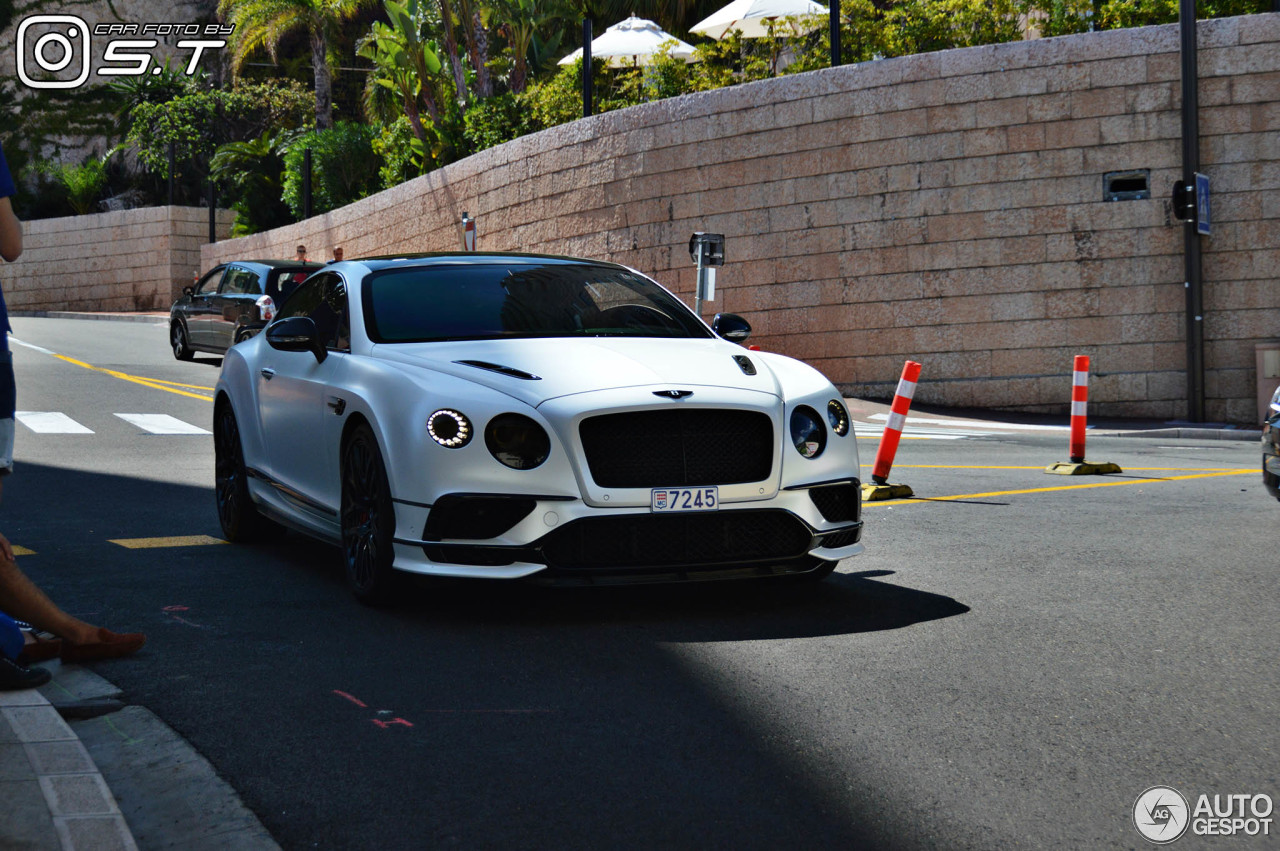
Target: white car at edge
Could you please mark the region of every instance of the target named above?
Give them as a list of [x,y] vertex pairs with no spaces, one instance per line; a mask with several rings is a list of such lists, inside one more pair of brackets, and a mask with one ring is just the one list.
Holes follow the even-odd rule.
[[385,602],[398,572],[590,584],[796,575],[820,580],[843,558],[861,552],[861,506],[857,444],[840,392],[816,370],[791,358],[739,347],[751,328],[731,313],[715,317],[715,333],[667,290],[632,269],[605,262],[521,254],[442,254],[341,262],[324,268],[296,289],[264,332],[228,350],[217,385],[214,415],[217,508],[224,533],[232,542],[258,538],[277,522],[341,546],[348,580],[358,599]]

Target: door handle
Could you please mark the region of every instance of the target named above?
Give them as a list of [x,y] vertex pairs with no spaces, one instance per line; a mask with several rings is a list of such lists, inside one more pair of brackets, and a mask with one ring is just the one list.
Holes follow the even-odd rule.
[[271,368],[262,368],[260,371],[261,375],[266,379],[269,380],[275,376],[275,370]]

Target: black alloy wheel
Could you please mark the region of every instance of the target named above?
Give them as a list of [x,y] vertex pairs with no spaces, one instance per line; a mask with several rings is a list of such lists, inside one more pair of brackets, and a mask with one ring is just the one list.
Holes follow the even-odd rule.
[[223,400],[217,409],[214,432],[215,456],[215,492],[219,521],[225,538],[232,542],[245,542],[259,539],[274,526],[262,516],[254,505],[248,491],[247,475],[238,425],[230,403]]
[[395,519],[389,483],[375,435],[367,425],[359,425],[346,443],[342,455],[342,474],[340,521],[345,570],[349,586],[358,600],[369,605],[385,604],[390,598],[395,579],[392,563],[394,559],[393,544]]
[[171,343],[173,352],[176,359],[185,361],[193,359],[194,351],[189,344],[185,327],[181,320],[174,320],[171,324]]

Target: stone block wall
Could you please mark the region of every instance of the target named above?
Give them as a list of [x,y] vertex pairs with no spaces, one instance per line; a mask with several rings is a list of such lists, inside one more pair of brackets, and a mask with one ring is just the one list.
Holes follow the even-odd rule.
[[[24,222],[24,252],[16,263],[0,263],[0,281],[9,310],[136,311],[167,310],[200,267],[201,246],[208,241],[208,210],[203,208],[159,207]],[[218,210],[217,233],[225,239],[235,218],[232,211]]]
[[[756,329],[751,342],[812,362],[850,395],[889,398],[905,358],[924,364],[917,400],[938,404],[1059,413],[1068,409],[1072,355],[1092,355],[1091,411],[1095,414],[1168,418],[1187,416],[1181,225],[1171,219],[1170,191],[1181,170],[1178,28],[1168,25],[956,50],[830,69],[665,100],[564,125],[499,146],[345,208],[275,231],[203,248],[203,267],[239,256],[291,256],[296,242],[306,243],[314,260],[341,244],[347,257],[459,248],[461,214],[477,217],[481,250],[527,250],[610,259],[636,267],[692,300],[695,274],[685,246],[692,231],[724,232],[728,265],[719,271],[717,298],[706,310],[744,313]],[[1255,422],[1254,344],[1280,334],[1280,13],[1200,22],[1201,169],[1213,180],[1213,236],[1204,239],[1207,414],[1212,421]],[[1104,201],[1105,174],[1148,169],[1150,200]]]

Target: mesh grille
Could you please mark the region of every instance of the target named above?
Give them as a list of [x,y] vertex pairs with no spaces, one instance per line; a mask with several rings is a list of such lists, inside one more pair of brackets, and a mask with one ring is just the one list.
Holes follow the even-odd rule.
[[811,488],[809,492],[810,498],[827,522],[845,522],[859,519],[861,493],[859,483],[851,483]]
[[859,542],[861,533],[861,527],[858,528],[834,532],[822,536],[821,543],[822,547],[836,549],[851,545]]
[[541,548],[549,566],[563,568],[628,568],[682,566],[712,566],[794,558],[806,553],[813,541],[808,527],[793,515],[777,509],[661,515],[632,514],[615,517],[584,518],[568,524],[543,538]]
[[600,487],[663,487],[717,485],[761,481],[769,477],[773,458],[773,426],[767,414],[749,411],[698,409],[681,409],[601,415],[583,420],[579,430],[592,478]]

